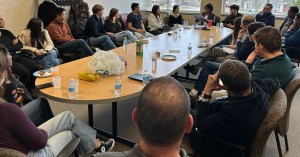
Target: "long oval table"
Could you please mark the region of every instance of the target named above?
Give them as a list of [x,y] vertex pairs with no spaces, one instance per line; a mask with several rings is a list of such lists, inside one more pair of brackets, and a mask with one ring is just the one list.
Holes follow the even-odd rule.
[[[79,83],[78,95],[76,99],[70,99],[68,96],[68,92],[69,80],[73,78],[77,79],[77,73],[82,72],[89,72],[88,63],[91,59],[92,56],[81,59],[60,65],[59,66],[59,74],[62,78],[61,87],[60,89],[55,89],[52,87],[39,90],[42,96],[52,100],[65,103],[76,104],[88,104],[89,125],[93,127],[93,104],[97,104],[112,103],[112,134],[98,129],[96,130],[107,136],[112,137],[118,141],[133,147],[134,143],[128,140],[118,136],[117,129],[117,102],[135,97],[137,97],[143,88],[143,83],[127,78],[134,73],[142,73],[146,69],[155,77],[170,76],[189,63],[191,60],[204,53],[232,34],[232,30],[227,28],[218,31],[214,26],[209,30],[197,30],[193,28],[177,30],[177,36],[173,31],[171,36],[166,33],[154,37],[148,38],[148,43],[143,46],[144,56],[137,56],[135,52],[136,51],[136,47],[135,43],[127,45],[127,49],[121,47],[111,50],[121,56],[125,57],[128,63],[123,74],[119,75],[122,81],[122,91],[120,97],[114,97],[114,84],[116,80],[116,76],[101,76],[96,82],[89,82],[80,80]],[[152,64],[151,55],[156,51],[164,51],[161,55],[165,54],[169,54],[169,50],[180,50],[180,53],[171,53],[178,58],[174,61],[166,61],[158,58],[156,71],[152,71]],[[209,43],[209,37],[212,32],[214,39],[212,44],[208,47],[202,48],[197,47],[201,44],[204,37],[207,39],[207,43]],[[51,77],[47,78],[38,78],[35,85],[39,85],[51,82]],[[192,46],[192,54],[191,58],[188,58],[187,51],[187,47],[190,42]]]

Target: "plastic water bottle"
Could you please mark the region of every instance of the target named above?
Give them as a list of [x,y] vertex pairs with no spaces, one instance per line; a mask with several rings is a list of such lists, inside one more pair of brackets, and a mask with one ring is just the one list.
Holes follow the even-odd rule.
[[147,70],[144,70],[143,77],[143,83],[145,87],[149,82],[150,80],[150,77]]
[[71,100],[72,99],[76,98],[76,84],[74,79],[70,79],[69,83],[68,92],[68,96]]
[[157,67],[157,58],[156,53],[153,53],[152,56],[152,70],[155,70]]
[[187,49],[187,56],[189,60],[192,56],[192,47],[191,43],[189,43]]
[[213,33],[210,33],[209,44],[212,45],[213,45],[213,40],[214,36],[213,38]]
[[207,45],[206,37],[203,37],[202,43],[202,47],[206,47]]
[[125,51],[127,48],[127,46],[128,42],[126,37],[124,37],[123,41],[123,45]]
[[220,26],[218,22],[216,25],[216,31],[219,31],[219,28]]
[[115,97],[119,97],[121,94],[122,87],[122,83],[120,77],[117,77],[117,78],[114,85],[114,93]]
[[224,27],[223,23],[220,23],[220,31],[223,31],[223,25]]

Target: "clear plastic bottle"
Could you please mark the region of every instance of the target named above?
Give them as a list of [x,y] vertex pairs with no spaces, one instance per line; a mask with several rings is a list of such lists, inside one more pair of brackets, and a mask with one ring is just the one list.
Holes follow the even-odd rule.
[[190,59],[192,56],[192,46],[190,42],[187,47],[187,57]]
[[147,70],[144,70],[143,77],[143,83],[145,87],[149,82],[150,80],[150,77]]
[[224,27],[223,23],[220,23],[220,31],[223,31],[223,27]]
[[114,93],[115,97],[117,97],[121,96],[122,87],[122,83],[120,77],[117,77],[117,78],[114,85]]
[[74,79],[70,79],[69,83],[68,92],[68,96],[71,100],[72,99],[76,98],[76,84]]
[[209,44],[209,45],[213,45],[213,41],[214,43],[213,39],[214,41],[213,33],[210,33]]
[[156,53],[153,53],[152,56],[152,68],[153,70],[157,68],[157,58]]
[[126,37],[124,37],[123,42],[124,51],[125,50],[127,50],[127,47],[128,41]]
[[216,31],[219,31],[220,24],[218,22],[216,25]]
[[207,45],[206,37],[203,37],[202,43],[202,47],[206,47]]

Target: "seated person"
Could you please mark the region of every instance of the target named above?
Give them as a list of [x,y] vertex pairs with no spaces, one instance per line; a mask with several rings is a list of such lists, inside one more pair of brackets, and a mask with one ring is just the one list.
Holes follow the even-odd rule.
[[[268,111],[268,106],[272,94],[279,89],[279,83],[277,79],[270,78],[260,79],[252,77],[246,65],[239,61],[233,60],[227,60],[221,64],[218,72],[213,75],[209,75],[207,82],[197,105],[196,123],[195,127],[199,130],[195,134],[201,133],[215,137],[229,142],[233,144],[249,147],[256,132],[261,122],[262,122]],[[240,156],[239,151],[236,152],[223,146],[217,144],[210,140],[206,140],[205,137],[201,138],[196,138],[191,134],[192,143],[200,143],[196,149],[200,149],[200,156],[220,157],[221,156],[231,157]],[[228,98],[220,99],[210,104],[209,102],[213,92],[221,89],[225,89],[228,94]],[[222,81],[222,85],[218,84],[220,79]]]
[[12,57],[6,48],[2,45],[0,45],[0,60],[3,61],[3,60],[6,61],[8,69],[6,71],[6,78],[4,83],[3,84],[4,92],[3,97],[6,101],[17,105],[20,107],[27,103],[28,103],[33,100],[32,96],[30,94],[23,84],[18,80],[12,72],[11,68],[12,66]]
[[48,28],[48,32],[52,40],[56,46],[60,51],[60,53],[71,52],[77,52],[78,54],[81,58],[89,56],[94,54],[94,53],[88,45],[83,39],[75,39],[71,33],[70,29],[68,25],[65,21],[65,9],[59,7],[55,9],[54,17],[55,16],[54,20],[49,24]]
[[265,5],[262,11],[261,11],[257,14],[255,18],[257,22],[263,22],[268,26],[273,26],[274,28],[275,24],[275,18],[274,14],[272,14],[273,5],[269,3]]
[[164,29],[164,25],[161,19],[160,14],[160,6],[158,5],[154,5],[152,8],[152,10],[147,19],[148,19],[148,25],[150,29],[150,33],[154,35],[158,35],[163,33]]
[[93,15],[87,20],[84,31],[85,36],[89,37],[88,38],[88,41],[91,46],[100,47],[100,49],[102,49],[106,51],[109,50],[116,48],[116,46],[113,42],[112,39],[118,41],[120,40],[123,41],[123,37],[122,39],[117,38],[114,33],[110,32],[106,32],[102,19],[103,11],[104,10],[103,6],[97,4],[93,6],[92,11],[93,11]]
[[[300,50],[300,43],[299,45],[300,37],[300,13],[298,13],[295,17],[295,21],[290,27],[286,33],[285,36],[285,46],[290,47],[296,48]],[[296,52],[295,51],[297,50],[293,49],[287,49],[286,51],[287,55],[291,57],[295,57],[298,58],[299,56],[300,51]]]
[[234,27],[234,20],[238,17],[243,17],[243,14],[242,14],[238,12],[239,10],[239,6],[235,4],[234,4],[230,6],[230,15],[225,18],[222,22],[226,28],[227,27],[233,29]]
[[[25,154],[29,157],[38,156],[57,156],[60,151],[75,137],[80,138],[80,142],[78,148],[79,153],[82,155],[90,152],[94,150],[97,152],[101,152],[108,151],[112,149],[114,145],[114,140],[110,139],[105,142],[99,140],[101,139],[96,139],[96,131],[80,120],[73,114],[67,111],[60,114],[56,116],[44,123],[37,127],[33,123],[29,118],[20,108],[13,104],[9,103],[2,99],[3,92],[3,88],[0,88],[0,132],[1,130],[0,139],[0,147],[5,148],[16,150],[21,152]],[[2,86],[5,80],[7,65],[6,60],[1,60],[0,65],[0,86]],[[27,111],[32,112],[35,110],[32,108],[28,108]]]
[[234,34],[237,34],[236,39],[235,37],[236,43],[235,47],[232,46],[231,48],[235,48],[235,51],[231,52],[223,51],[223,48],[214,48],[212,52],[212,53],[207,54],[198,64],[191,66],[187,66],[185,69],[195,75],[197,74],[199,69],[208,61],[216,61],[220,63],[227,59],[228,59],[232,56],[235,56],[237,59],[242,60],[246,60],[247,56],[254,50],[254,43],[250,41],[249,35],[248,32],[248,27],[250,24],[255,22],[254,16],[250,15],[245,15],[241,20],[241,24],[242,30],[241,28],[238,32],[235,30]]
[[[184,134],[190,132],[193,126],[193,119],[190,114],[189,101],[188,95],[182,85],[174,79],[170,77],[160,77],[149,83],[142,91],[138,99],[137,105],[132,114],[132,119],[134,124],[137,125],[140,135],[139,144],[136,144],[130,151],[102,153],[96,157],[152,157],[158,156],[167,157],[188,157],[186,151],[180,148]],[[172,91],[172,93],[167,93],[164,91]]]
[[22,42],[23,46],[22,50],[28,50],[32,52],[37,56],[33,59],[36,63],[42,65],[44,69],[48,69],[55,66],[59,65],[60,63],[57,57],[58,55],[57,49],[55,48],[53,43],[49,35],[47,30],[43,29],[43,23],[41,19],[37,18],[32,18],[27,25],[27,28],[20,33],[19,40]]
[[[262,79],[267,77],[279,79],[281,89],[282,88],[285,88],[290,81],[294,78],[293,65],[291,61],[287,55],[281,52],[281,47],[282,41],[281,36],[281,32],[276,28],[268,26],[268,27],[261,28],[256,31],[253,36],[254,41],[255,45],[255,49],[248,57],[245,63],[248,67],[252,77],[262,78]],[[202,69],[194,87],[190,92],[191,101],[194,105],[198,99],[198,95],[199,91],[203,91],[206,84],[208,75],[213,74],[219,69],[220,64],[208,61],[204,65]]]
[[132,3],[131,6],[132,11],[127,17],[128,29],[133,32],[133,33],[139,40],[150,37],[154,36],[150,33],[146,32],[143,22],[140,12],[140,8],[138,3]]
[[0,30],[1,34],[0,39],[0,43],[4,45],[8,50],[12,57],[12,66],[11,68],[14,73],[18,76],[20,81],[25,85],[27,89],[34,89],[35,87],[35,78],[32,74],[36,71],[40,70],[41,68],[33,61],[16,53],[18,51],[23,47],[22,42],[15,37],[10,31],[5,29],[5,23],[4,18],[0,16]]
[[213,11],[213,5],[210,3],[209,3],[205,5],[204,8],[205,11],[200,14],[204,17],[203,21],[198,21],[196,18],[195,22],[200,22],[201,25],[205,24],[203,23],[206,22],[207,24],[208,20],[212,20],[213,24],[215,22],[215,18],[216,18],[214,13],[212,13]]
[[287,14],[288,14],[284,21],[280,27],[279,30],[283,33],[281,34],[285,34],[289,28],[294,22],[295,17],[299,12],[299,8],[296,6],[291,6],[289,9]]
[[183,21],[184,21],[181,14],[179,12],[179,5],[174,5],[173,7],[173,11],[171,15],[169,15],[168,25],[171,27],[174,27],[174,24],[178,24],[183,25]]
[[122,39],[123,41],[126,36],[128,43],[130,43],[134,42],[138,40],[133,34],[132,32],[128,31],[126,26],[119,13],[119,10],[115,8],[112,8],[110,11],[108,18],[105,21],[105,28],[107,32],[111,32],[115,34],[115,40],[118,42],[122,42]]

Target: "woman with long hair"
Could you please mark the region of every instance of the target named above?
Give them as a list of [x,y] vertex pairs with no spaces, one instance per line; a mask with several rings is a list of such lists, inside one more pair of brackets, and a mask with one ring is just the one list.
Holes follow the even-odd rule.
[[54,66],[59,65],[59,60],[57,59],[58,53],[56,48],[55,48],[53,43],[48,33],[48,31],[43,28],[43,23],[41,19],[37,18],[32,18],[27,25],[27,28],[21,32],[21,34],[18,39],[22,42],[23,46],[22,50],[30,51],[33,52],[36,57],[33,60],[37,63],[43,66],[44,69],[48,69]]
[[110,11],[109,15],[105,21],[105,28],[107,32],[111,32],[115,34],[115,40],[118,42],[122,42],[125,37],[127,38],[128,43],[130,43],[134,42],[138,40],[130,31],[128,31],[126,26],[119,13],[119,10],[115,8],[112,8]]
[[172,13],[173,14],[169,15],[168,25],[171,27],[174,27],[174,24],[181,24],[182,26],[183,22],[183,19],[180,13],[179,12],[179,5],[175,5],[174,4]]
[[164,25],[162,19],[161,21],[160,12],[160,6],[158,5],[154,5],[152,8],[152,10],[147,19],[148,19],[148,25],[150,29],[150,33],[154,35],[158,35],[162,33],[164,30]]

